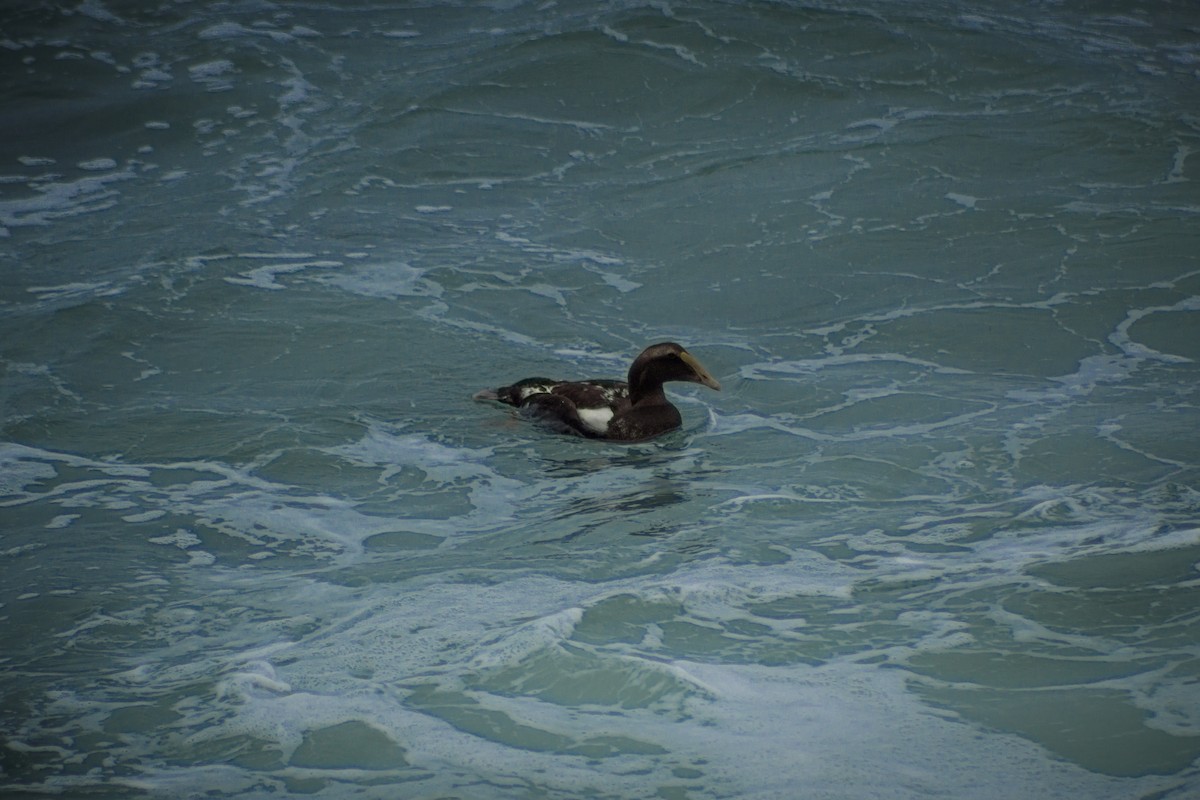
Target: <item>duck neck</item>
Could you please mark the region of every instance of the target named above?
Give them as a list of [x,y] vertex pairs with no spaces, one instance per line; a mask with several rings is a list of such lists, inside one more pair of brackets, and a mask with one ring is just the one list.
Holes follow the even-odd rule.
[[654,379],[641,370],[635,371],[631,370],[628,377],[629,391],[629,397],[631,405],[650,405],[667,402],[662,381]]

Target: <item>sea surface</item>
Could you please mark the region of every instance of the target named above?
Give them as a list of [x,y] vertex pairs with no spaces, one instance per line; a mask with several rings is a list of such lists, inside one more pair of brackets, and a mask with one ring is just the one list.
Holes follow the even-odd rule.
[[[0,16],[0,788],[4,798],[906,798],[1184,800],[1200,793],[1200,6],[1190,0],[599,2],[69,0],[5,4]],[[651,443],[624,446],[558,436],[472,394],[525,376],[620,377],[647,343],[682,342],[724,386],[670,385],[684,428]]]

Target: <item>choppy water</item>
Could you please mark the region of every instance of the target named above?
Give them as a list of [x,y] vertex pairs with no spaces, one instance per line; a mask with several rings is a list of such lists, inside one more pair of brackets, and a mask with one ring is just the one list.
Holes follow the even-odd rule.
[[[1192,2],[442,3],[86,2],[5,9],[0,27],[0,412],[0,788],[6,796],[813,798],[1186,798],[1200,789],[1200,11]],[[470,399],[475,390],[529,374],[618,376],[646,342],[681,340],[726,388],[675,387],[685,429],[652,444],[622,447],[555,437]]]

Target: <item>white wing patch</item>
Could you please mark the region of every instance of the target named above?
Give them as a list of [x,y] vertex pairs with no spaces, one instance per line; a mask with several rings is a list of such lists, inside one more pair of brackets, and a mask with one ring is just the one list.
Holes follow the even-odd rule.
[[608,425],[613,416],[613,409],[606,407],[599,407],[597,408],[579,408],[578,413],[581,420],[588,428],[598,433],[606,433]]
[[523,402],[532,396],[538,394],[551,393],[556,383],[551,382],[542,384],[530,384],[522,387],[518,390],[519,398],[519,402]]

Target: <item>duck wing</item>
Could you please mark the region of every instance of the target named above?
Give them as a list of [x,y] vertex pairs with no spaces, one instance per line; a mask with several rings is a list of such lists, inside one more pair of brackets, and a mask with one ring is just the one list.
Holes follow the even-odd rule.
[[628,384],[622,380],[596,379],[581,381],[564,381],[540,377],[532,377],[492,390],[483,390],[475,395],[475,400],[500,402],[520,409],[524,415],[542,423],[559,433],[572,433],[592,438],[605,438],[609,421],[617,414],[630,407]]
[[587,421],[571,400],[562,395],[551,392],[530,395],[519,406],[520,414],[533,420],[558,433],[582,436],[586,438],[604,438],[604,429],[599,430]]
[[554,394],[567,398],[579,409],[595,409],[608,408],[614,413],[629,405],[629,387],[625,381],[602,379],[570,382],[559,382],[549,390]]
[[[593,379],[564,381],[551,387],[550,393],[555,399],[547,401],[538,395],[531,395],[521,404],[540,403],[542,414],[557,414],[570,420],[571,427],[582,426],[581,432],[589,437],[607,438],[608,424],[616,415],[629,408],[629,385],[622,380]],[[569,404],[571,411],[565,411]]]
[[558,380],[540,377],[531,377],[519,381],[513,384],[493,389],[486,389],[476,393],[473,398],[480,401],[497,401],[511,406],[518,407],[532,395],[550,393],[555,387],[565,383]]

